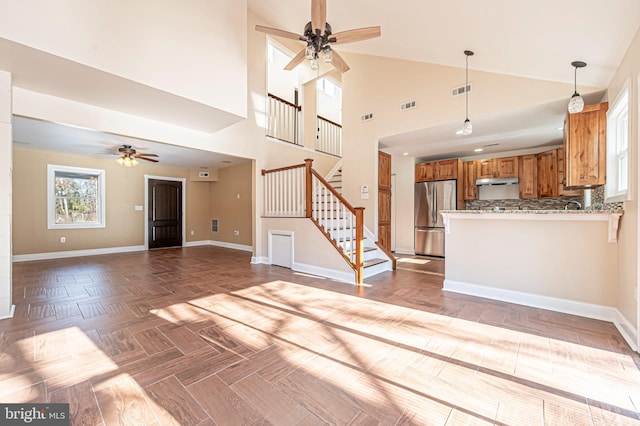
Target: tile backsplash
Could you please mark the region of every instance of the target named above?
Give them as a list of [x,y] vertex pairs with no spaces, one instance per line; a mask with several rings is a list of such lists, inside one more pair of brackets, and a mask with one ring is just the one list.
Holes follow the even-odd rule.
[[[529,199],[504,199],[482,200],[469,200],[465,202],[467,210],[482,210],[491,209],[495,207],[501,207],[506,209],[535,210],[562,210],[569,201],[577,201],[584,207],[584,196],[564,196],[566,197]],[[623,210],[623,203],[604,203],[604,185],[593,189],[591,193],[591,208],[599,210],[603,209],[608,210]],[[569,205],[569,208],[576,209],[576,205]]]
[[[584,207],[584,196],[572,196],[570,197],[544,198],[530,199],[476,200],[470,200],[466,201],[466,208],[469,210],[482,210],[491,209],[495,207],[502,207],[509,210],[557,210],[564,209],[565,205],[570,201],[577,201]],[[576,205],[570,205],[568,208],[575,209]]]

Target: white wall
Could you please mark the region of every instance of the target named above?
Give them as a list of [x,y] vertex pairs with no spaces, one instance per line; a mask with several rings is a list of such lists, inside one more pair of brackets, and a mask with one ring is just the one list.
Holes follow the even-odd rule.
[[0,37],[99,70],[168,92],[241,116],[246,116],[247,69],[246,50],[247,9],[246,0],[191,0],[186,3],[167,0],[141,0],[130,2],[115,2],[111,0],[80,1],[76,0],[26,0],[17,2],[6,0],[2,2],[0,17]]
[[12,127],[11,120],[12,116],[11,103],[12,96],[11,87],[11,74],[0,70],[0,319],[12,315],[12,197]]

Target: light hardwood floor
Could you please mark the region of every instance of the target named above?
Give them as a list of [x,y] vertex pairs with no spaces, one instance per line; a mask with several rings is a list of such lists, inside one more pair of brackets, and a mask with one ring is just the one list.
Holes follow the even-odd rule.
[[640,423],[640,362],[612,324],[548,311],[442,292],[442,261],[408,257],[399,262],[399,270],[379,275],[360,287],[295,273],[283,268],[250,264],[246,253],[210,246],[13,264],[15,318],[0,321],[0,402],[69,402],[75,425],[176,425],[321,424],[384,425],[407,424],[430,425],[623,425]]

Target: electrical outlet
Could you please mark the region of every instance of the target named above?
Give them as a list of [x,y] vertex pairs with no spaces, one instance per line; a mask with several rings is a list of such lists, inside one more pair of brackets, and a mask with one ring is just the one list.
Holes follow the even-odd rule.
[[239,236],[240,234],[239,230],[234,230],[233,233],[234,236]]
[[195,231],[193,230],[191,230],[190,233],[191,236],[195,235]]
[[60,243],[66,243],[66,237],[61,237],[60,239]]

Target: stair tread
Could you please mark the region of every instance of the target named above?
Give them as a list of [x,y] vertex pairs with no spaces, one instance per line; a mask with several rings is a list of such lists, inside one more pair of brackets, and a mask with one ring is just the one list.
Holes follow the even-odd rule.
[[385,259],[375,258],[364,262],[364,268],[371,267],[388,261]]

